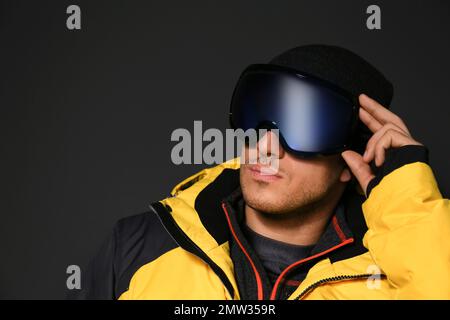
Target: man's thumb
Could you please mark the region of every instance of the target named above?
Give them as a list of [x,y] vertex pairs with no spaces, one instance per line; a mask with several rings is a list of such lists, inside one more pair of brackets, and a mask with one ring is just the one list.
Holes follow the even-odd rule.
[[367,189],[368,183],[375,177],[372,172],[369,164],[364,161],[361,155],[356,152],[349,150],[340,153],[346,162],[351,171],[358,181],[361,187],[365,194]]

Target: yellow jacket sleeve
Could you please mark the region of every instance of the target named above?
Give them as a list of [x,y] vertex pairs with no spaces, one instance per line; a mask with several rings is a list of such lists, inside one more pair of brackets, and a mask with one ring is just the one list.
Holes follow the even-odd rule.
[[448,199],[444,199],[440,192],[432,171],[428,164],[421,162],[415,162],[402,166],[383,177],[379,184],[375,186],[362,206],[368,229],[363,240],[364,245],[369,251],[376,264],[387,277],[393,293],[392,299],[450,299],[450,203]]

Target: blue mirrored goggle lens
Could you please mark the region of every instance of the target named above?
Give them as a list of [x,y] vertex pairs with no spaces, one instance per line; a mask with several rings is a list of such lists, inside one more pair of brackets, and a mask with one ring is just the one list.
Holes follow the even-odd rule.
[[341,94],[301,76],[267,71],[250,72],[241,77],[234,92],[231,107],[231,121],[233,126],[245,130],[252,128],[256,129],[264,123],[269,123],[278,128],[282,138],[290,149],[297,152],[314,153],[326,153],[341,149],[346,145],[350,136],[354,109],[352,102]]

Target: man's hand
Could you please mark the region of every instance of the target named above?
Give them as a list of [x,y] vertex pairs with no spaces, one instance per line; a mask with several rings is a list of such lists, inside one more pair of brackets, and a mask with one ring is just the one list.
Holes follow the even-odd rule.
[[423,145],[412,138],[408,129],[400,117],[393,113],[371,98],[364,94],[360,94],[359,101],[361,107],[359,111],[359,116],[362,122],[374,133],[368,142],[363,156],[353,151],[346,151],[341,154],[362,188],[365,194],[369,183],[375,176],[370,168],[369,164],[374,158],[376,167],[380,166],[384,163],[386,150],[392,147],[396,148],[408,145]]

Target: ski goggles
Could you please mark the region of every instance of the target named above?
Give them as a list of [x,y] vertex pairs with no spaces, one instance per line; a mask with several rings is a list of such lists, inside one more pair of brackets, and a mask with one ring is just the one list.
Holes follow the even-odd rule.
[[254,64],[246,68],[241,75],[233,93],[230,110],[230,124],[235,129],[241,129],[245,131],[249,129],[278,129],[280,143],[286,151],[301,157],[335,154],[349,148],[350,143],[358,121],[358,113],[359,105],[354,101],[349,93],[327,82],[311,76],[285,67],[261,64]]

